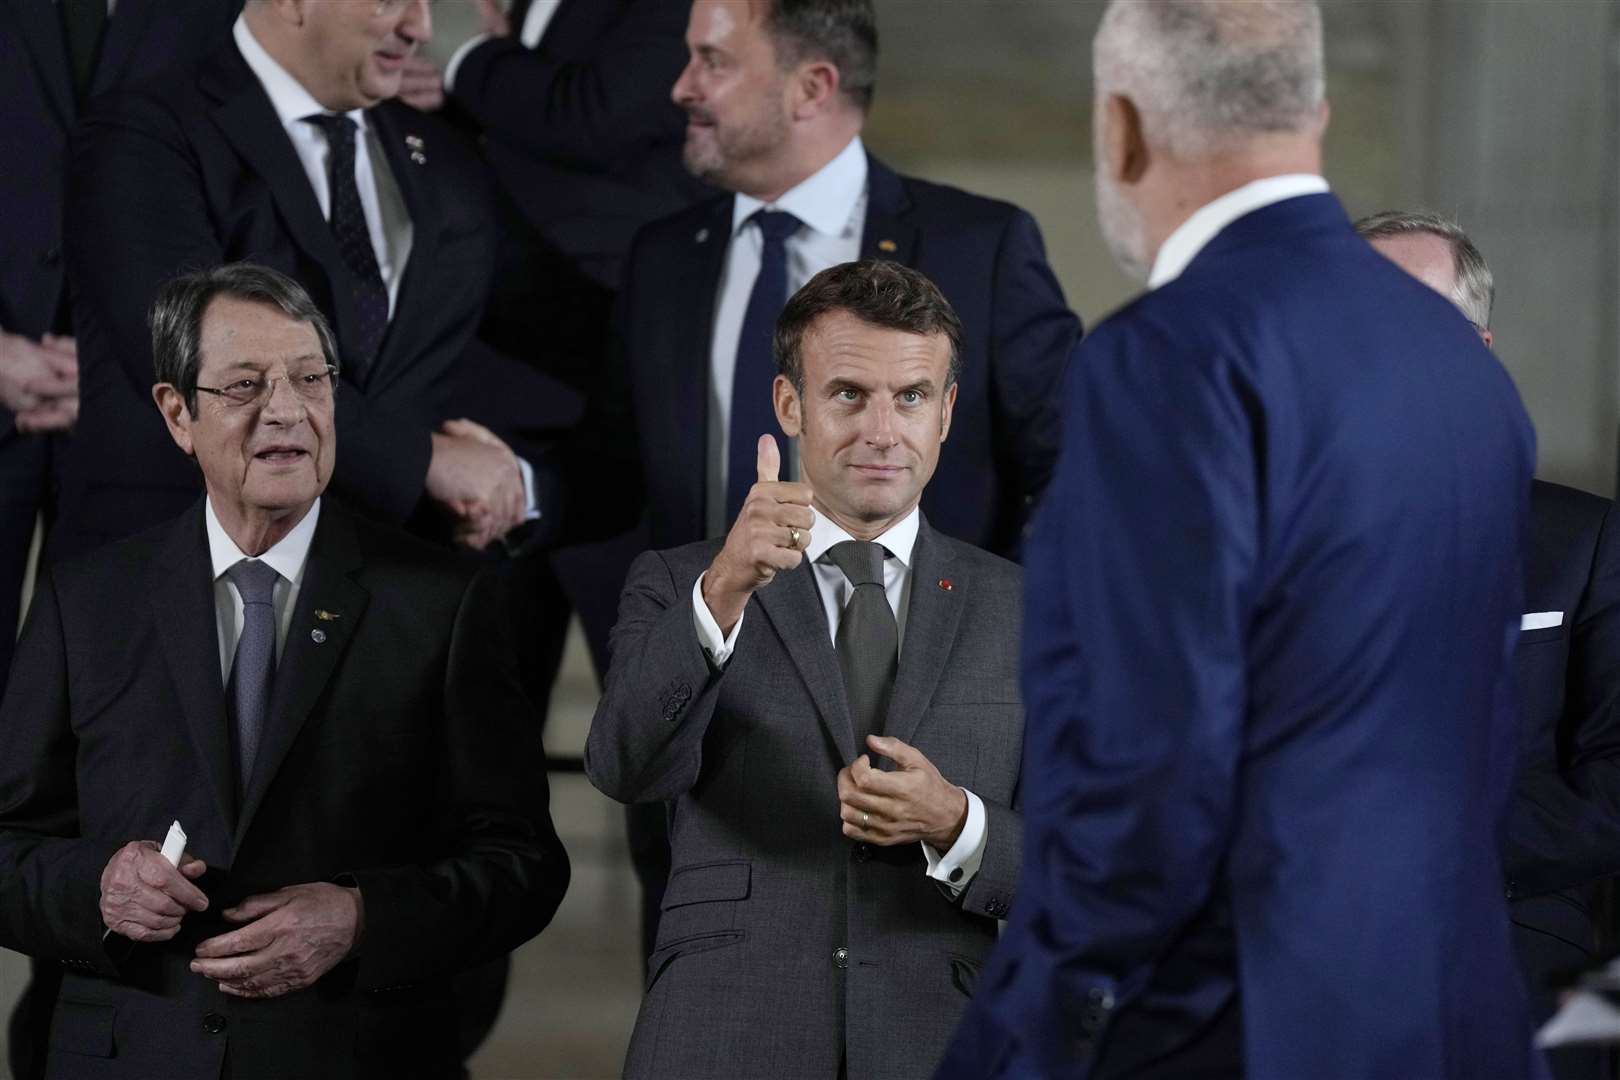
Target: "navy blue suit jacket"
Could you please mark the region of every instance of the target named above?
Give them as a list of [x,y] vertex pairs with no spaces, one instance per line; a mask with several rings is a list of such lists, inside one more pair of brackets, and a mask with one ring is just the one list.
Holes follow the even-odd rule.
[[[1015,206],[899,175],[875,160],[869,160],[869,195],[861,255],[893,259],[928,274],[954,306],[963,324],[961,389],[935,477],[923,494],[922,509],[938,531],[1001,554],[1015,550],[1029,505],[1048,481],[1058,444],[1057,391],[1069,352],[1082,331],[1047,263],[1034,218]],[[629,258],[616,324],[614,388],[596,398],[590,461],[618,458],[645,480],[654,550],[705,539],[706,425],[712,328],[718,285],[731,231],[734,197],[728,194],[651,224],[638,235]],[[568,494],[571,527],[633,524],[623,519],[624,487],[575,484]]]
[[1213,238],[1180,277],[1108,318],[1077,353],[1064,397],[1064,453],[1027,545],[1025,871],[1019,902],[942,1072],[951,1076],[1243,1075],[1260,1080],[1330,1077],[1527,1077],[1539,1072],[1509,938],[1497,836],[1519,759],[1519,720],[1508,661],[1519,634],[1521,536],[1534,454],[1532,432],[1509,376],[1447,301],[1361,242],[1332,195],[1292,198],[1242,217]]
[[[74,134],[66,247],[81,359],[81,418],[63,470],[61,522],[52,546],[55,556],[76,553],[175,516],[201,491],[200,473],[175,448],[149,395],[153,377],[146,313],[161,283],[179,272],[248,258],[298,279],[331,322],[341,351],[346,354],[357,318],[349,274],[290,140],[267,96],[231,40],[202,60],[98,107]],[[413,242],[390,325],[377,355],[362,375],[347,355],[336,408],[343,446],[332,481],[333,493],[374,519],[397,523],[408,520],[422,498],[430,453],[430,432],[455,412],[463,353],[479,323],[490,279],[495,237],[486,174],[473,148],[444,121],[389,100],[367,111],[413,223]],[[406,138],[423,140],[422,162],[412,161]]]

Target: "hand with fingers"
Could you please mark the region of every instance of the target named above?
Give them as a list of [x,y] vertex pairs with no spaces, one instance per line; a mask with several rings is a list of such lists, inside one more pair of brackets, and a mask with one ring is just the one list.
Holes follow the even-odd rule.
[[947,781],[921,751],[897,739],[874,735],[867,738],[868,749],[895,762],[895,771],[874,769],[865,753],[839,772],[836,780],[844,836],[884,847],[925,841],[938,852],[946,852],[954,845],[966,822],[968,805],[963,789]]
[[79,387],[76,342],[72,337],[47,334],[37,342],[23,336],[0,331],[0,404],[14,413],[16,427],[20,432],[63,431],[72,427],[77,417],[79,404],[78,391]]
[[457,516],[456,540],[478,551],[524,520],[527,503],[521,470],[515,454],[500,438],[486,428],[468,419],[447,420],[432,436],[432,452],[427,479],[427,492]]
[[445,102],[443,76],[431,59],[417,52],[407,57],[403,69],[398,98],[406,104],[421,111],[434,112],[442,108]]
[[222,991],[235,996],[255,998],[277,997],[310,986],[353,952],[363,929],[363,903],[358,889],[327,883],[307,883],[248,898],[221,913],[230,922],[244,924],[240,928],[199,943],[189,969],[217,982]]
[[178,868],[162,856],[159,845],[150,841],[134,841],[123,845],[110,859],[100,878],[100,912],[106,929],[137,942],[161,942],[174,938],[187,911],[204,911],[208,906],[207,897],[192,883],[208,869],[203,861],[190,856],[183,856]]
[[750,490],[721,550],[705,574],[701,595],[722,632],[727,634],[740,618],[752,593],[770,583],[778,572],[799,567],[815,517],[811,504],[813,493],[808,484],[779,481],[780,454],[773,436],[763,434],[758,441],[757,481]]

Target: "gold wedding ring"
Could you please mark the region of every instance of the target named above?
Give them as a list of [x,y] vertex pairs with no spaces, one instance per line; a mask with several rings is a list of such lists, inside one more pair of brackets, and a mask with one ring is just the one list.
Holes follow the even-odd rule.
[[801,534],[800,530],[794,527],[790,527],[790,547],[795,550],[799,548],[801,538]]
[[863,831],[867,831],[869,824],[869,812],[862,812],[862,818],[861,827]]

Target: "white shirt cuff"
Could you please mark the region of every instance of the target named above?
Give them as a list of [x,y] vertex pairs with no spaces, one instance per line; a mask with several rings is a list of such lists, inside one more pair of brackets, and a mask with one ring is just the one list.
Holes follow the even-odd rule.
[[972,791],[962,788],[967,800],[967,816],[961,833],[951,848],[943,856],[925,841],[921,843],[927,864],[928,876],[944,885],[954,896],[959,895],[977,873],[981,865],[987,840],[987,818],[982,801]]
[[541,518],[541,512],[538,505],[533,466],[526,460],[520,457],[517,461],[521,472],[525,498],[525,521],[532,521]]
[[443,81],[446,92],[453,92],[455,79],[460,66],[468,54],[474,49],[488,40],[493,36],[486,32],[474,35],[456,49],[445,66],[443,77]]
[[728,636],[723,634],[702,596],[702,586],[706,571],[695,582],[692,595],[694,622],[700,643],[716,666],[724,666],[734,650],[743,620],[741,615]]

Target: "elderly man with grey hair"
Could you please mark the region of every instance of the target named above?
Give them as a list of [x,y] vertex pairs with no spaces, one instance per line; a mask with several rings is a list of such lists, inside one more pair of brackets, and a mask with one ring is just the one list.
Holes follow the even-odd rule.
[[1320,12],[1307,0],[1114,0],[1096,37],[1094,124],[1099,209],[1110,248],[1150,290],[1102,323],[1076,353],[1063,394],[1063,455],[1026,544],[1025,701],[1025,853],[1019,899],[940,1075],[982,1077],[1524,1078],[1540,1074],[1510,944],[1497,835],[1518,764],[1520,726],[1507,668],[1520,629],[1521,531],[1534,456],[1532,431],[1507,373],[1447,302],[1368,248],[1319,174],[1325,116]]
[[[1598,952],[1597,891],[1602,882],[1620,873],[1620,577],[1620,528],[1611,499],[1538,479],[1532,483],[1526,548],[1524,611],[1515,659],[1525,732],[1523,765],[1503,836],[1503,858],[1514,943],[1536,1021],[1553,1015],[1573,974],[1593,966]],[[1487,345],[1492,344],[1493,276],[1481,253],[1455,221],[1426,211],[1390,211],[1359,220],[1355,228],[1379,252],[1453,302]],[[1549,1062],[1558,1080],[1604,1080],[1613,1075],[1605,1048],[1573,1046],[1549,1051]]]
[[568,881],[568,863],[549,819],[544,764],[532,715],[492,617],[486,579],[471,581],[450,555],[323,500],[336,455],[337,350],[324,318],[299,284],[271,269],[238,263],[168,282],[152,306],[153,397],[173,442],[199,468],[206,494],[176,520],[88,555],[43,569],[0,712],[0,945],[64,966],[45,1075],[53,1080],[214,1080],[221,1077],[454,1078],[462,1073],[447,980],[456,969],[502,954],[537,933],[554,913]]

